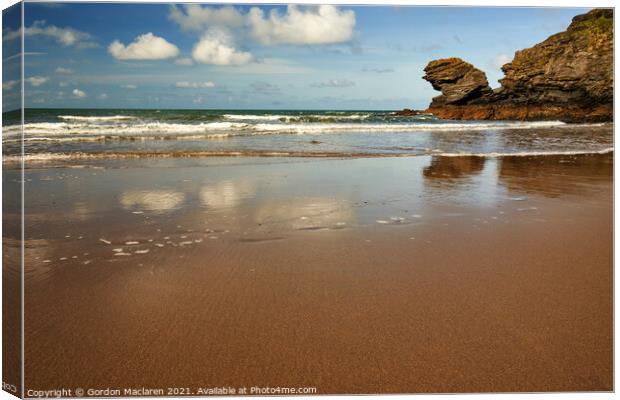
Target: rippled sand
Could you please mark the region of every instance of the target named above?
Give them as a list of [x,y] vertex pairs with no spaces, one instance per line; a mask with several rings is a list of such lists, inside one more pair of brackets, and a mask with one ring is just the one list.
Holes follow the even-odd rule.
[[[90,161],[84,164],[40,165],[26,171],[26,367],[26,388],[106,387],[315,386],[319,393],[361,393],[612,390],[612,155],[608,155],[482,158],[478,157],[427,157],[367,159],[186,159]],[[17,185],[18,171],[5,173],[5,188]],[[7,204],[4,217],[15,218],[18,204]],[[5,240],[5,251],[16,243]]]

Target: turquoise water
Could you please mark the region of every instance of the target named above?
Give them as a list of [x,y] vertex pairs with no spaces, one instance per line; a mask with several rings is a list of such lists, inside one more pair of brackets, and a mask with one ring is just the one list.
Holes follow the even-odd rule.
[[23,143],[25,152],[29,157],[42,159],[90,157],[143,156],[196,156],[223,155],[342,156],[439,155],[570,154],[608,152],[613,149],[613,124],[567,124],[557,121],[522,122],[518,121],[456,121],[442,120],[428,114],[406,117],[395,116],[391,111],[311,110],[155,110],[91,109],[26,109],[25,122],[22,132],[18,113],[5,113],[3,131],[4,155],[15,154]]

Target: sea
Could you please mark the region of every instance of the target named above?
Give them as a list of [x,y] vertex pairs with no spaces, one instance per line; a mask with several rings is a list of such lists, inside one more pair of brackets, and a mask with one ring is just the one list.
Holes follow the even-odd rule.
[[5,161],[15,159],[23,145],[26,160],[44,160],[89,158],[246,156],[295,157],[366,157],[431,155],[458,156],[462,155],[496,157],[501,156],[609,153],[613,151],[613,123],[570,124],[559,121],[456,121],[439,119],[428,113],[406,117],[396,115],[390,110],[182,110],[90,109],[26,109],[22,131],[19,112],[3,113],[3,157]]

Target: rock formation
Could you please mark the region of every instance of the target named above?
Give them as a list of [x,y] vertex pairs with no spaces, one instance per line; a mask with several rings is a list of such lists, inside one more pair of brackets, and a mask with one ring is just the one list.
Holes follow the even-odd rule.
[[613,117],[613,9],[595,9],[585,14],[576,16],[566,31],[554,35],[531,48],[516,52],[513,61],[501,67],[506,76],[500,80],[501,87],[493,90],[489,87],[485,73],[459,58],[451,58],[431,61],[424,70],[426,74],[423,78],[431,83],[434,89],[440,90],[442,94],[434,99],[426,111],[441,118],[454,119],[563,120],[569,122],[594,121],[611,121]]
[[434,89],[442,92],[442,95],[434,98],[431,107],[436,107],[451,104],[465,104],[469,101],[483,96],[487,96],[492,93],[487,80],[485,73],[459,58],[449,58],[432,61],[426,66],[424,79],[430,82]]

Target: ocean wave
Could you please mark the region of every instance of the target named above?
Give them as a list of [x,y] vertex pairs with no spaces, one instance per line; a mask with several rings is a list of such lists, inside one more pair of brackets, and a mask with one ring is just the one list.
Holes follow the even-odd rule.
[[[102,124],[59,122],[46,122],[28,123],[23,126],[25,135],[40,135],[87,134],[114,134],[121,135],[147,133],[161,133],[174,134],[201,133],[213,131],[227,132],[266,133],[313,134],[354,131],[361,132],[406,132],[429,131],[468,131],[514,129],[558,128],[593,127],[606,124],[569,124],[559,121],[513,122],[433,122],[403,123],[333,123],[313,124],[301,123],[297,124],[225,122],[191,123],[149,122],[140,121],[127,123]],[[12,136],[21,135],[22,130],[20,125],[4,126],[4,136]]]
[[121,115],[107,116],[85,116],[63,115],[58,115],[58,118],[64,120],[87,121],[109,121],[130,120],[135,119],[138,117],[132,116]]
[[510,157],[546,156],[560,156],[564,155],[568,156],[573,155],[586,155],[607,154],[615,152],[613,147],[609,147],[604,149],[594,150],[560,150],[538,151],[499,152],[477,153],[469,153],[465,152],[461,153],[445,153],[441,152],[434,154],[445,157],[485,157],[489,158]]
[[[42,136],[46,135],[50,137],[58,136],[79,134],[84,135],[92,134],[99,135],[103,134],[120,135],[143,134],[153,133],[168,134],[176,134],[199,133],[211,131],[219,131],[242,130],[249,126],[243,123],[221,122],[202,123],[194,124],[176,123],[154,122],[106,125],[78,123],[69,123],[61,122],[57,123],[47,122],[29,123],[24,125],[24,135],[27,137],[34,135]],[[22,134],[21,126],[12,126],[3,128],[5,137],[18,136]]]
[[263,120],[276,121],[284,118],[291,117],[284,115],[253,115],[231,114],[224,114],[223,117],[230,120]]
[[130,159],[153,158],[189,158],[212,157],[293,157],[320,158],[367,158],[392,157],[401,157],[414,156],[417,154],[407,153],[367,153],[345,152],[323,152],[260,150],[225,150],[221,151],[155,151],[151,152],[147,151],[133,152],[129,151],[125,152],[83,152],[61,153],[43,153],[27,154],[23,156],[3,156],[3,163],[18,163],[23,159],[24,162],[39,162],[56,161],[79,160],[99,160]]
[[353,131],[362,132],[406,132],[429,131],[466,131],[500,129],[522,129],[545,128],[565,127],[570,125],[560,121],[537,121],[533,122],[479,122],[461,123],[445,122],[429,123],[425,122],[421,123],[397,123],[381,124],[377,123],[359,124],[334,123],[318,124],[271,124],[261,123],[252,125],[252,129],[259,132],[288,133],[294,133],[298,134],[309,133],[323,133]]
[[[614,152],[614,147],[596,150],[565,150],[504,152],[470,153],[450,153],[427,149],[421,152],[414,153],[408,152],[403,153],[367,152],[312,151],[288,151],[266,150],[222,150],[206,151],[202,150],[182,151],[137,151],[115,152],[82,152],[60,153],[41,153],[27,154],[23,156],[24,162],[45,162],[49,161],[127,159],[154,158],[189,158],[212,157],[301,157],[312,158],[371,158],[424,156],[443,157],[482,157],[489,158],[512,157],[533,157],[587,155],[602,155]],[[23,158],[19,156],[3,156],[3,162],[10,163],[20,162]]]
[[222,118],[230,120],[251,121],[279,121],[284,123],[315,122],[322,122],[327,121],[334,122],[356,120],[367,120],[372,114],[353,114],[349,115],[335,114],[311,114],[289,115],[261,115],[247,114],[249,115],[241,114],[224,114]]

